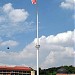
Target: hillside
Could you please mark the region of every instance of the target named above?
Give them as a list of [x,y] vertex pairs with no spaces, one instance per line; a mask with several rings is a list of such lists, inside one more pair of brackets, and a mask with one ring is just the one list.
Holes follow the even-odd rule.
[[61,67],[65,68],[68,72],[70,74],[75,74],[75,67],[71,65],[70,66],[66,66],[54,67],[46,69],[43,69],[39,68],[40,75],[56,75],[58,69],[62,68]]

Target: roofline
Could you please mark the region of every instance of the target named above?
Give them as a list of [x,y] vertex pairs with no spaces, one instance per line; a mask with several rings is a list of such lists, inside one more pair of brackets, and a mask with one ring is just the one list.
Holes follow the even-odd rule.
[[11,70],[9,71],[13,70],[17,70],[20,71],[18,70],[23,71],[29,71],[33,70],[29,67],[21,66],[13,66],[15,67],[7,66],[0,66],[0,70]]

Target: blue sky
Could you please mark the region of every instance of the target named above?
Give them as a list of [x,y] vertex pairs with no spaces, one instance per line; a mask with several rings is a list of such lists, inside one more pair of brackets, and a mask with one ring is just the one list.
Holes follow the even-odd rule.
[[[0,0],[0,65],[23,65],[32,67],[36,69],[36,50],[35,46],[36,42],[36,5],[33,5],[31,2],[31,0]],[[74,22],[75,18],[74,11],[74,5],[75,1],[73,0],[38,0],[38,4],[39,20],[39,33],[40,45],[41,45],[39,53],[40,53],[39,58],[39,66],[43,68],[54,67],[52,66],[69,65],[74,65],[74,53],[75,55],[74,46],[75,41],[74,36]],[[10,48],[11,49],[7,49],[8,45]],[[58,62],[61,61],[60,63]],[[60,58],[59,56],[60,54]]]

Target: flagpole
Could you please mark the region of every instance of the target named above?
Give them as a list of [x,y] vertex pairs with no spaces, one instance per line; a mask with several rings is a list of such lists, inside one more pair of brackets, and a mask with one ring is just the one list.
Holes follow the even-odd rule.
[[35,47],[36,47],[37,51],[37,75],[39,75],[39,49],[40,47],[39,42],[38,31],[38,11],[37,14],[37,31],[36,29],[37,33],[37,43]]
[[37,36],[36,34],[37,40],[36,48],[37,50],[37,75],[39,75],[39,47],[40,49],[39,40],[39,33],[38,29],[39,31],[38,26],[39,26],[38,23],[38,1],[36,4],[36,12],[37,18],[35,19],[37,19],[36,23],[37,21],[36,25],[37,23],[36,30]]
[[39,29],[38,20],[38,4],[37,0],[31,0],[32,2],[32,4],[36,4],[36,34],[37,42],[35,48],[36,46],[37,52],[37,75],[39,75],[39,50],[40,46],[39,43],[39,33],[38,29],[39,31],[38,27]]

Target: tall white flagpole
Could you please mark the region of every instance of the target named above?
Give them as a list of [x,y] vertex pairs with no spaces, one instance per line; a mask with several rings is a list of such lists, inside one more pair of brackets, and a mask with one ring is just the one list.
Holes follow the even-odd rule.
[[36,25],[37,29],[36,27],[37,31],[36,29],[37,33],[37,42],[36,46],[37,50],[37,75],[39,75],[39,50],[40,46],[39,43],[39,38],[38,33],[39,35],[38,31],[39,33],[38,29],[38,25],[39,27],[38,22],[38,2],[36,6],[36,10],[37,14],[36,12],[37,16],[37,24],[36,22],[37,26]]

